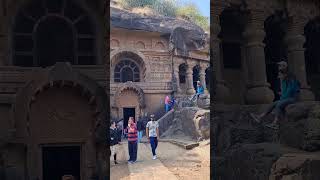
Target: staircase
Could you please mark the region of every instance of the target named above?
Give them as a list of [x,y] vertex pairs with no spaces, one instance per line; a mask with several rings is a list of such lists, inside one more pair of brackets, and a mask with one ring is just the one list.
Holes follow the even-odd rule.
[[174,111],[176,110],[172,110],[168,112],[158,120],[159,126],[159,135],[161,136],[172,124],[174,117]]

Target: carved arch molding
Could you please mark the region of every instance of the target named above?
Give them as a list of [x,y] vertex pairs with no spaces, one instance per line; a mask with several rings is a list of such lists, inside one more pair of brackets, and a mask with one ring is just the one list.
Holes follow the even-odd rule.
[[42,92],[51,87],[57,87],[67,86],[81,89],[82,94],[83,98],[87,98],[89,104],[95,107],[95,111],[93,115],[96,118],[94,131],[95,133],[96,142],[105,143],[105,129],[108,123],[106,122],[109,109],[108,104],[109,100],[103,87],[101,86],[95,81],[91,79],[87,76],[73,69],[70,63],[57,63],[56,65],[49,69],[40,72],[36,72],[37,75],[34,76],[33,80],[29,81],[25,87],[24,87],[18,92],[14,106],[14,121],[15,127],[17,122],[23,122],[26,126],[25,132],[24,136],[28,136],[29,113],[33,102],[37,100],[37,96]]
[[127,82],[122,85],[122,86],[117,89],[115,96],[115,106],[118,107],[119,107],[119,98],[124,91],[127,90],[131,90],[135,92],[136,93],[137,93],[139,103],[139,107],[142,108],[146,107],[145,106],[144,92],[143,91],[141,88],[132,82]]

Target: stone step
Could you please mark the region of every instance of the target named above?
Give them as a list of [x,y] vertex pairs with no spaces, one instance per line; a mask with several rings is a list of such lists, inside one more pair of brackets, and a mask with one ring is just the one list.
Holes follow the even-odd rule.
[[[159,142],[169,142],[183,148],[187,150],[190,150],[194,148],[199,146],[199,143],[197,142],[190,141],[186,140],[176,139],[160,139]],[[142,143],[148,143],[148,141],[146,138],[141,140]]]

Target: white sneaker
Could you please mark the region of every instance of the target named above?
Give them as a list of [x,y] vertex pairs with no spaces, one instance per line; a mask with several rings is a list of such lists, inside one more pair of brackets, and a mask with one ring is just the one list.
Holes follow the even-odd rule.
[[153,158],[153,160],[157,159],[157,156],[155,156],[157,155],[153,156],[152,160]]

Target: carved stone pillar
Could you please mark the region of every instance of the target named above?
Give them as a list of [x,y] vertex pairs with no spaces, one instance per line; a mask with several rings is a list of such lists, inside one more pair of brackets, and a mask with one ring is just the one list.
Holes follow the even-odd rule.
[[95,132],[91,132],[91,136],[93,136],[86,142],[85,147],[85,161],[86,175],[85,179],[92,179],[96,172],[96,148],[95,146],[93,134]]
[[211,51],[212,55],[211,55],[213,62],[213,70],[215,78],[214,91],[214,102],[217,103],[224,103],[228,101],[230,95],[230,91],[222,77],[222,72],[221,70],[223,66],[222,65],[222,61],[220,53],[221,52],[220,47],[221,40],[218,37],[219,32],[220,34],[221,29],[220,25],[219,16],[214,14],[212,22],[211,41]]
[[265,45],[264,45],[263,41],[265,37],[264,24],[264,17],[263,13],[255,12],[251,12],[251,16],[249,18],[245,31],[243,35],[245,39],[246,59],[248,67],[248,88],[245,97],[247,104],[263,104],[270,103],[274,100],[274,95],[273,91],[269,87],[271,86],[267,82],[266,71],[266,67],[264,49]]
[[306,74],[305,59],[305,50],[303,46],[306,40],[304,36],[303,36],[305,24],[306,21],[300,20],[293,18],[291,18],[289,22],[288,31],[285,41],[286,41],[288,54],[288,63],[289,69],[297,78],[300,81],[301,85],[301,89],[300,100],[306,101],[309,100],[313,100],[316,98],[310,89],[310,88],[307,82]]
[[[5,65],[7,61],[6,57],[7,59],[6,52],[7,54],[7,49],[6,45],[8,44],[8,38],[5,31],[4,32],[4,28],[5,28],[3,24],[5,24],[3,23],[1,24],[0,25],[0,66]],[[3,22],[4,20],[4,18],[0,16],[0,21]]]
[[35,179],[39,178],[37,169],[38,170],[39,169],[38,162],[37,148],[35,144],[30,143],[30,144],[27,145],[28,150],[27,153],[27,167],[28,175],[30,179]]
[[204,89],[205,94],[208,94],[208,90],[206,84],[206,72],[205,72],[207,67],[206,65],[202,65],[200,69],[200,74],[199,72],[200,77],[200,81]]
[[187,93],[188,95],[195,94],[195,91],[193,85],[193,70],[191,65],[188,65],[187,72],[186,71],[187,81]]
[[179,74],[179,64],[175,64],[177,65],[174,65],[174,74],[176,81],[176,85],[178,95],[180,93],[181,93],[180,83]]

